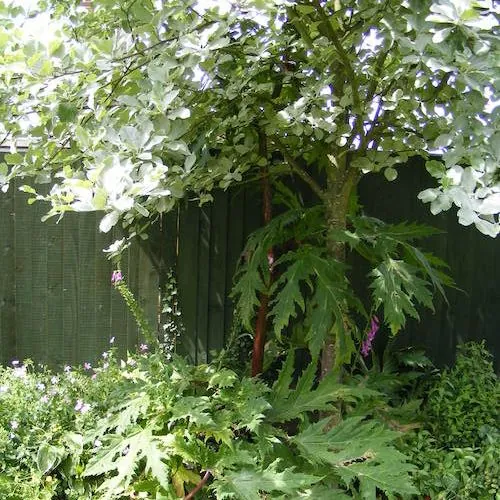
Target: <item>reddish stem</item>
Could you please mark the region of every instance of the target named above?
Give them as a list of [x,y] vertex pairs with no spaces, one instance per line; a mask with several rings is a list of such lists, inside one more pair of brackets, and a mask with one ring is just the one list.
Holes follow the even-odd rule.
[[184,500],[189,500],[193,499],[197,492],[201,490],[211,477],[211,472],[207,470],[200,482],[196,485],[194,489],[186,495],[184,496]]
[[[263,293],[260,297],[260,304],[257,317],[255,331],[252,356],[252,376],[258,376],[263,370],[264,345],[265,347],[267,324],[267,318],[269,302],[269,296]],[[272,198],[268,172],[267,167],[262,167],[262,194],[263,200],[262,204],[263,218],[264,225],[266,225],[271,221],[272,215]],[[267,254],[270,277],[272,283],[272,268],[274,261],[274,253],[273,248],[269,248]],[[266,137],[261,133],[259,137],[260,142],[261,156],[267,157]]]

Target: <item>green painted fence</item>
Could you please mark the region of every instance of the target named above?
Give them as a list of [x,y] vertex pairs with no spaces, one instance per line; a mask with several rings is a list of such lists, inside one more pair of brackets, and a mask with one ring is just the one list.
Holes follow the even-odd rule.
[[[112,265],[101,250],[110,244],[116,235],[98,233],[99,214],[69,214],[57,225],[53,219],[43,223],[40,219],[47,209],[41,204],[27,205],[27,195],[12,187],[7,193],[0,195],[0,268],[2,275],[0,282],[0,361],[6,363],[14,359],[30,358],[38,362],[54,365],[91,361],[108,348],[110,337],[116,337],[116,345],[122,350],[135,348],[138,341],[138,331],[120,296],[110,283]],[[140,302],[145,308],[150,319],[156,322],[158,297],[158,283],[157,276],[146,255],[138,246],[133,246],[124,258],[122,268]]]
[[[137,329],[121,298],[110,284],[111,265],[102,251],[117,235],[103,235],[97,231],[99,214],[67,214],[60,224],[39,221],[46,207],[26,204],[26,195],[12,189],[0,197],[0,270],[0,362],[29,357],[37,361],[51,364],[78,363],[96,358],[108,345],[109,338],[114,336],[120,349],[133,348],[138,341]],[[212,350],[220,349],[231,326],[232,306],[229,296],[234,272],[248,234],[261,224],[261,206],[258,188],[239,187],[229,192],[217,193],[214,203],[198,208],[194,202],[181,205],[178,211],[163,218],[154,226],[150,239],[132,247],[123,261],[122,268],[151,322],[156,323],[158,316],[158,288],[162,270],[176,267],[183,321],[186,329],[178,350],[196,362],[207,362]],[[398,338],[398,344],[422,345],[439,365],[453,360],[456,343],[485,338],[499,363],[500,286],[499,241],[480,235],[474,228],[459,227],[453,211],[434,218],[416,197],[416,193],[433,183],[421,167],[411,163],[408,167],[401,169],[399,178],[391,184],[379,176],[368,176],[360,183],[360,199],[367,213],[388,221],[423,221],[446,230],[446,234],[431,238],[426,246],[450,264],[452,274],[463,291],[448,290],[449,305],[439,299],[435,313],[424,312],[420,323],[412,321]],[[366,271],[361,262],[352,259],[354,281],[361,282]]]

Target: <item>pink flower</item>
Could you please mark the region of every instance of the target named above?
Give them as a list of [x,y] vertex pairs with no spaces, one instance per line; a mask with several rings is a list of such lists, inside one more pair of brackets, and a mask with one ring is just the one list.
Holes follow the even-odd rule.
[[122,281],[123,277],[121,271],[122,270],[114,270],[112,274],[111,281],[115,285],[121,281]]
[[89,370],[93,368],[92,367],[90,363],[89,362],[85,362],[84,365],[83,364],[85,370]]
[[149,349],[148,348],[147,344],[140,344],[139,349],[141,352],[145,352]]
[[379,329],[379,318],[375,315],[371,318],[370,329],[366,338],[362,343],[361,349],[361,353],[363,357],[367,357],[372,349],[372,344],[374,340]]

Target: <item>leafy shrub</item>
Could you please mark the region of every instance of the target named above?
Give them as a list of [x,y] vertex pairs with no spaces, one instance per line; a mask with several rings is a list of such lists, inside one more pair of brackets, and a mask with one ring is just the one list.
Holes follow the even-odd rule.
[[459,347],[455,367],[443,371],[438,381],[430,392],[426,410],[428,417],[428,421],[439,446],[454,447],[474,447],[482,444],[485,427],[494,427],[498,425],[500,385],[493,368],[492,357],[483,343],[470,342]]
[[386,428],[376,420],[357,416],[347,417],[333,427],[329,417],[318,421],[317,412],[335,412],[339,402],[347,403],[373,396],[375,391],[338,384],[333,378],[326,378],[316,385],[316,367],[311,364],[293,384],[294,363],[293,354],[287,358],[274,385],[269,387],[257,379],[241,378],[227,368],[217,369],[212,366],[192,366],[177,358],[168,363],[162,354],[138,354],[120,362],[113,359],[112,353],[105,353],[106,357],[95,370],[69,369],[57,375],[45,370],[34,370],[30,364],[0,370],[0,497],[7,500],[26,499],[90,499],[147,498],[168,499],[183,496],[202,483],[200,498],[258,499],[263,498],[358,498],[375,499],[379,493],[409,495],[415,492],[409,478],[412,468],[392,444],[399,434]]
[[500,474],[500,432],[498,424],[500,385],[494,371],[491,356],[483,343],[470,342],[459,347],[455,366],[442,372],[430,389],[428,399],[422,408],[423,428],[413,436],[407,445],[406,452],[410,454],[413,463],[417,466],[416,483],[423,494],[428,494],[434,499],[469,498],[489,500],[500,496],[498,481]]

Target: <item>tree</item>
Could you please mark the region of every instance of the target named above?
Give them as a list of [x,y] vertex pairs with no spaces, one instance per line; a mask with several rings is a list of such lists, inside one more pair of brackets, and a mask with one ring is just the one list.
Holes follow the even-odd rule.
[[[500,231],[500,186],[497,167],[500,154],[497,99],[498,83],[498,9],[492,0],[383,0],[233,1],[230,7],[205,8],[205,2],[169,0],[139,2],[132,0],[93,0],[90,9],[82,8],[79,1],[44,0],[33,10],[1,3],[0,130],[13,151],[0,166],[0,178],[5,190],[12,179],[25,179],[25,190],[52,204],[47,216],[62,215],[66,211],[105,211],[100,227],[105,232],[119,222],[133,235],[187,195],[203,203],[211,200],[211,191],[251,177],[269,177],[276,187],[283,176],[295,176],[308,186],[320,205],[329,257],[343,263],[346,242],[354,243],[348,225],[350,200],[362,175],[381,171],[390,182],[411,156],[420,156],[438,184],[418,194],[434,214],[457,205],[459,221],[493,237]],[[384,303],[387,324],[396,332],[404,323],[405,314],[413,315],[415,300],[430,305],[426,292],[405,293],[405,286],[419,285],[417,273],[387,258],[374,268],[373,285]],[[343,283],[332,304],[342,304],[317,338],[330,346],[322,350],[324,371],[332,369],[335,355],[332,332],[342,330],[350,301]],[[34,22],[48,13],[57,29],[44,41],[30,33]],[[276,290],[278,286],[263,278],[252,283],[262,292]],[[435,286],[441,287],[424,258],[419,264]],[[386,276],[399,276],[400,284],[388,292]],[[390,312],[391,292],[399,292],[402,302]],[[35,183],[50,182],[49,194],[37,193]],[[342,270],[327,268],[315,274],[330,273],[341,281]],[[27,140],[26,154],[16,152],[16,141]],[[256,293],[247,295],[252,311],[256,305]]]

